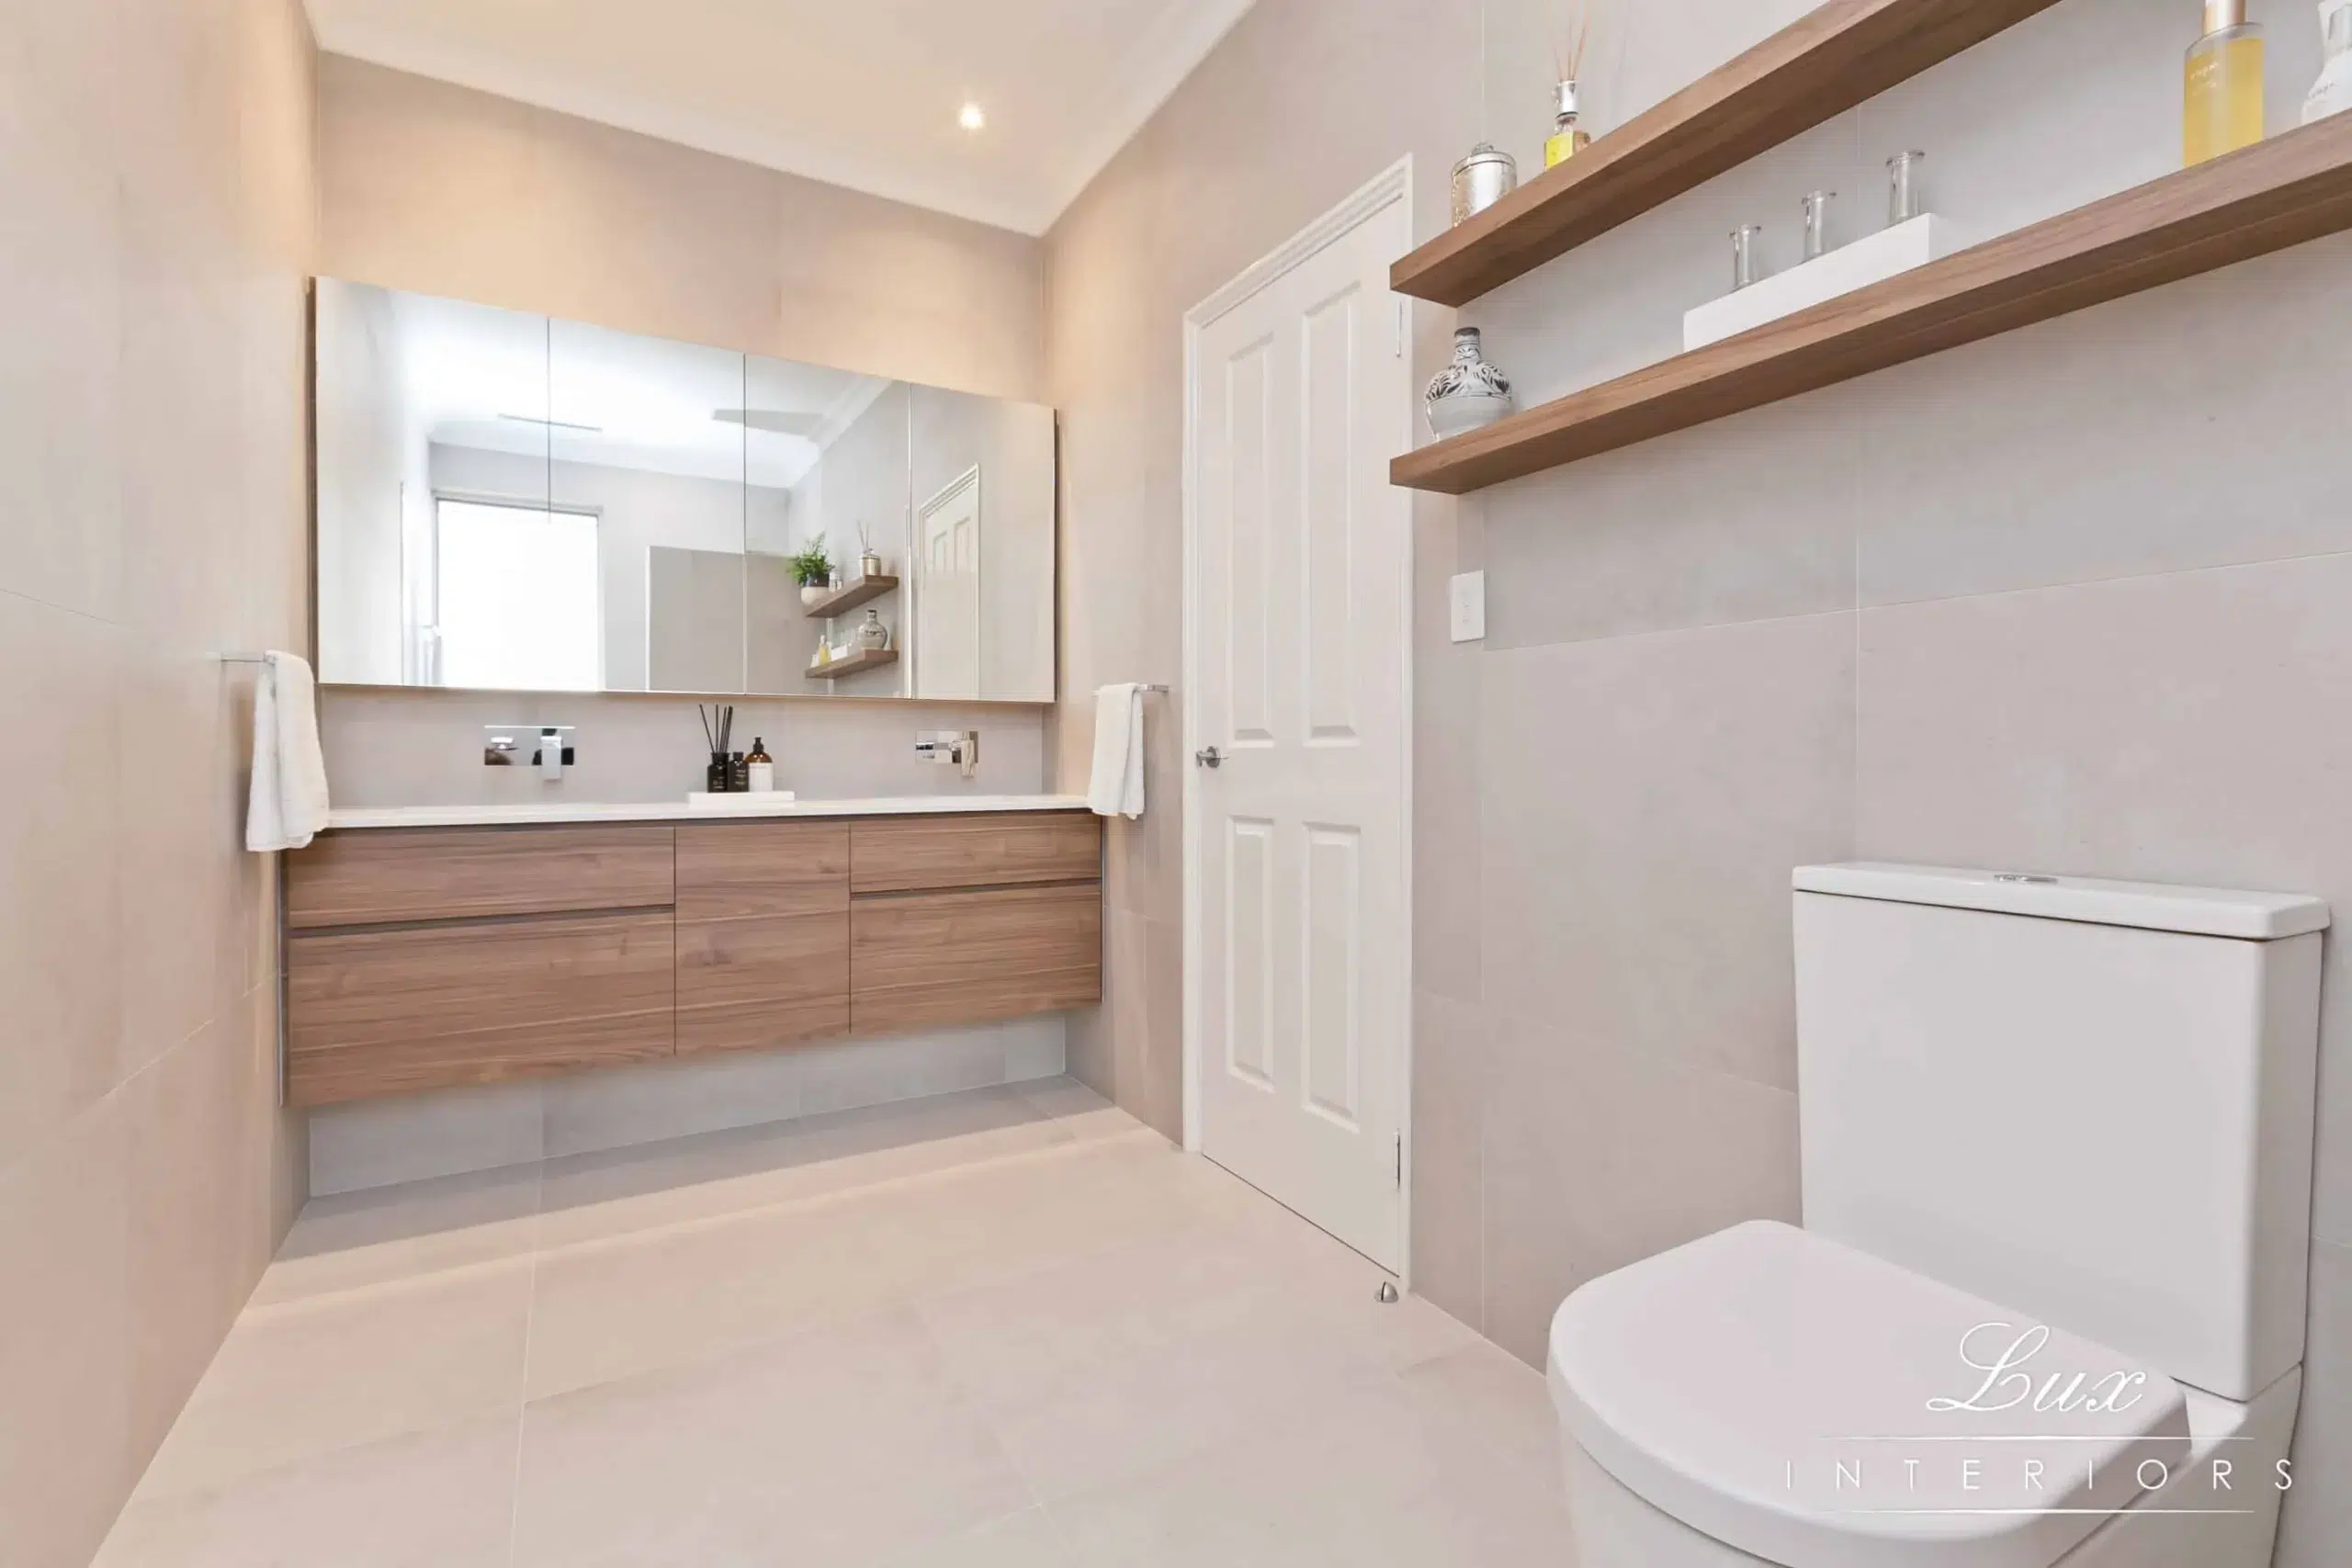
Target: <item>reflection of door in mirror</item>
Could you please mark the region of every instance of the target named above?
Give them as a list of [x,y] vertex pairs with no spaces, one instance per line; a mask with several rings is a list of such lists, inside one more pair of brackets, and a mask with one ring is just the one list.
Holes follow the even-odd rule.
[[978,698],[980,694],[981,567],[981,470],[976,465],[921,508],[918,519],[921,567],[915,599],[915,695],[931,698]]

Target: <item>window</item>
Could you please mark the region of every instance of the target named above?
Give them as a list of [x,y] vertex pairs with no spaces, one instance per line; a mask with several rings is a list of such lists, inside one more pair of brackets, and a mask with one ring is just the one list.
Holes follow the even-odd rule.
[[591,514],[442,498],[437,502],[437,581],[441,685],[543,691],[601,690],[601,603],[597,518]]

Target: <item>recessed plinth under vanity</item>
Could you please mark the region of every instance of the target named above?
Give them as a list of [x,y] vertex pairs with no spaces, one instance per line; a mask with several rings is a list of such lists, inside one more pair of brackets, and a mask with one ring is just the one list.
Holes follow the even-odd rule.
[[1094,1004],[1101,987],[1101,831],[1098,820],[1059,796],[996,801],[803,803],[759,813],[605,807],[467,814],[447,808],[349,814],[285,868],[286,1092],[289,1104],[317,1106],[644,1063],[1011,1020]]

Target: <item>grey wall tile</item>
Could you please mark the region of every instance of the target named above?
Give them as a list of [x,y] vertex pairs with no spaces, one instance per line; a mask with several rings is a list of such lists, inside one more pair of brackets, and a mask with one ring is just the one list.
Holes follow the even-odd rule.
[[1487,1024],[1476,1005],[1425,990],[1414,997],[1410,1222],[1412,1244],[1412,1290],[1475,1328],[1484,1327],[1483,1131],[1487,1091]]
[[2346,1543],[2352,1540],[2352,1495],[2340,1483],[2352,1470],[2352,1248],[2323,1244],[2314,1248],[2311,1280],[2312,1308],[2301,1400],[2292,1452],[2297,1483],[2285,1497],[2274,1563],[2277,1568],[2331,1568],[2344,1560]]
[[536,1161],[545,1156],[542,1084],[524,1083],[440,1091],[436,1093],[318,1108],[310,1113],[311,1191],[326,1195]]
[[1482,644],[1452,645],[1444,629],[1446,577],[1439,574],[1426,595],[1437,603],[1425,612],[1438,622],[1419,637],[1415,663],[1411,837],[1413,977],[1416,987],[1474,1001],[1480,994],[1485,922],[1481,874],[1480,728],[1484,659]]
[[1487,1096],[1485,1115],[1485,1333],[1532,1366],[1544,1365],[1551,1316],[1568,1293],[1588,1280],[1746,1219],[1798,1219],[1797,1103],[1794,1093],[1688,1066],[1554,1018],[1507,1016],[1489,1009]]
[[2352,278],[2352,236],[2338,236],[1894,370],[1870,379],[1861,421],[1860,589],[1865,604],[1881,604],[2314,554],[2352,547],[2352,509],[2335,465],[2312,458],[2343,442],[2343,409],[2352,401],[2352,339],[2315,328],[2312,307]]
[[1489,655],[1484,718],[1486,1004],[1497,1013],[1556,1020],[1575,1036],[1792,1089],[1795,1081],[1788,874],[1794,864],[1845,858],[1851,843],[1853,616],[1843,614]]
[[1498,650],[1695,626],[1850,609],[1855,595],[1854,414],[1866,394],[1845,386],[1499,487],[1487,495],[1486,548],[1489,588],[1488,648]]
[[[2352,776],[2352,734],[2327,720],[2352,684],[2352,556],[2334,556],[1872,610],[1863,613],[1857,817],[1859,852],[1878,858],[2312,893],[2352,908],[2352,820],[2344,812],[2343,780]],[[2316,1226],[2329,1240],[2352,1241],[2352,988],[2340,942],[2330,941],[2324,992]]]

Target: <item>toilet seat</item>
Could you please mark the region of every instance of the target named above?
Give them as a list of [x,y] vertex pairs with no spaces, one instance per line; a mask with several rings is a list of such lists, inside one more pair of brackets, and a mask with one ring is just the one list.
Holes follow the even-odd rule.
[[1788,1568],[2049,1568],[2107,1519],[2188,1461],[2189,1431],[2183,1391],[2170,1378],[2130,1356],[2071,1336],[1813,1233],[1762,1221],[1736,1227],[1593,1280],[1566,1299],[1552,1325],[1550,1384],[1569,1434],[1613,1478],[1656,1508],[1724,1544]]

